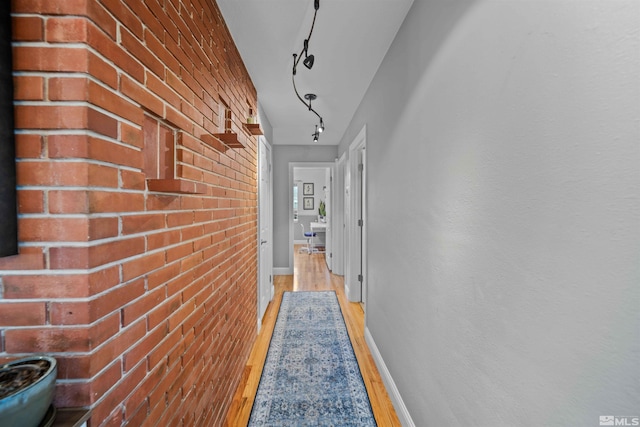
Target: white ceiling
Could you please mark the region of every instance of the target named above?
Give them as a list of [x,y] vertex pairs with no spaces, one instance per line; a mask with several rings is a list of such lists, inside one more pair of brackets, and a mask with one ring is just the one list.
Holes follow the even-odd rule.
[[[381,62],[414,0],[321,0],[309,48],[309,53],[315,56],[315,65],[310,71],[300,62],[297,68],[296,83],[300,95],[315,93],[318,97],[311,105],[322,116],[326,127],[317,144],[334,145],[339,143]],[[314,11],[313,0],[216,0],[258,93],[262,112],[269,120],[273,128],[273,144],[290,145],[313,144],[312,134],[319,119],[296,98],[292,83],[293,52],[299,54],[310,30]]]

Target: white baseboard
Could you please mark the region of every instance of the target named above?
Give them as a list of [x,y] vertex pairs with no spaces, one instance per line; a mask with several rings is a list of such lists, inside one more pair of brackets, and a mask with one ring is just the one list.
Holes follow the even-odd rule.
[[293,274],[293,270],[292,268],[284,267],[282,268],[273,268],[273,275],[291,275]]
[[386,366],[382,357],[368,328],[365,326],[365,340],[369,348],[375,363],[379,371],[391,400],[396,411],[396,413],[403,427],[415,427],[415,424],[412,419],[393,380],[389,371]]

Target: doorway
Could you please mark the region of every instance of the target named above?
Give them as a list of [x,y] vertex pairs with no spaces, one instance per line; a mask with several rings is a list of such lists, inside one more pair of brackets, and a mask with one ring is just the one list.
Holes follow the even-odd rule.
[[302,232],[303,227],[306,232],[315,232],[312,251],[323,254],[328,267],[331,269],[333,231],[332,186],[335,164],[331,162],[297,162],[289,164],[289,264],[293,269],[294,263],[294,244],[304,244],[306,249],[307,241]]
[[264,137],[259,137],[259,153],[258,166],[259,174],[258,181],[259,185],[258,192],[259,219],[258,230],[258,262],[259,266],[258,271],[258,331],[260,330],[264,314],[269,303],[272,299],[274,294],[273,275],[273,253],[272,218],[273,205],[272,200],[272,165],[271,148]]

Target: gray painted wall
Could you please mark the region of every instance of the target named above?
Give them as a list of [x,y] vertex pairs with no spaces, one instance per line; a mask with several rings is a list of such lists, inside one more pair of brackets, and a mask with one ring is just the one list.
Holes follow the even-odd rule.
[[341,154],[366,122],[367,128],[369,290],[366,323],[416,426],[596,426],[600,415],[640,415],[640,115],[640,1],[430,1],[416,0],[340,145]]
[[274,143],[273,142],[273,129],[269,119],[264,112],[262,107],[260,103],[258,103],[258,110],[259,122],[263,131],[265,137],[270,144]]
[[273,192],[274,214],[273,223],[274,237],[274,269],[292,269],[289,260],[289,217],[290,205],[289,163],[304,162],[334,162],[337,156],[337,146],[301,146],[273,145]]

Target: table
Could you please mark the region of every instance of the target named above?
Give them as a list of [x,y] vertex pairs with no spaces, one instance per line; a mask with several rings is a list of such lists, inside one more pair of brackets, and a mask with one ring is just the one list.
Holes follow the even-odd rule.
[[[326,233],[327,225],[327,223],[321,222],[311,222],[310,225],[310,229],[311,233]],[[315,245],[313,237],[311,239],[311,250],[312,252],[321,253],[325,251],[316,251],[315,249]]]

